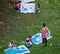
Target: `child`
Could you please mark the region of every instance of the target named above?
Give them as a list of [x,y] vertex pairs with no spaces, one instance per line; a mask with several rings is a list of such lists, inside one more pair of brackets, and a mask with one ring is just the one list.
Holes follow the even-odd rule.
[[17,2],[13,5],[14,10],[15,8],[17,13],[18,12],[21,5],[21,1]]
[[47,40],[48,32],[48,30],[49,32],[48,27],[47,28],[45,23],[43,23],[43,27],[41,31],[42,37],[42,42],[43,46],[47,46]]
[[26,40],[26,47],[28,48],[32,46],[32,43],[28,40]]
[[12,42],[10,42],[8,47],[11,48],[16,47],[16,45]]
[[37,11],[40,12],[40,4],[37,4]]
[[26,41],[26,47],[28,48],[32,46],[32,41],[31,36],[27,38]]

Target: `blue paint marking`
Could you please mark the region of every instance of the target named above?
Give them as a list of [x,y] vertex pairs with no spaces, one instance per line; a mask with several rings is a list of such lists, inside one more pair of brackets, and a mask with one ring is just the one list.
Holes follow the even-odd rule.
[[[40,33],[38,33],[32,36],[32,40],[33,44],[37,44],[35,45],[42,43],[42,39]],[[52,36],[48,36],[47,39],[47,40],[51,38],[52,38]]]
[[5,50],[4,50],[6,54],[21,54],[22,52],[22,54],[31,52],[26,48],[26,47],[22,45],[21,47],[9,48]]

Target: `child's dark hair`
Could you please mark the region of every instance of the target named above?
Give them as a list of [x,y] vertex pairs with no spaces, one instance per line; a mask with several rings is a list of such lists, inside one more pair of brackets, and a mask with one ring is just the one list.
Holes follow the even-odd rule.
[[29,42],[29,40],[26,41]]
[[40,4],[36,4],[39,6],[40,8]]
[[20,3],[22,2],[20,1],[19,1]]
[[43,23],[43,27],[47,26],[45,25],[47,24]]

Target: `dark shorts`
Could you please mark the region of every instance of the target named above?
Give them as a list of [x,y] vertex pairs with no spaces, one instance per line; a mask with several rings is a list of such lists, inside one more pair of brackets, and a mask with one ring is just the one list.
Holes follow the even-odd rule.
[[47,45],[47,38],[43,38],[42,41],[43,44]]
[[14,9],[18,10],[20,8],[17,7]]

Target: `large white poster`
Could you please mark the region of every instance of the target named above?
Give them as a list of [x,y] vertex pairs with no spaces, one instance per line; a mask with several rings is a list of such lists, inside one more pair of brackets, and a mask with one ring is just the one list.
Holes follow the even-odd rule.
[[35,3],[22,3],[21,5],[20,12],[23,13],[35,13]]
[[26,2],[31,2],[36,0],[21,0],[19,1]]

